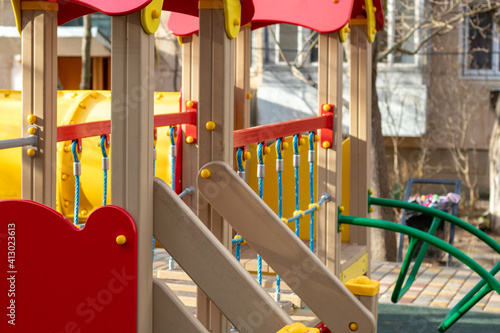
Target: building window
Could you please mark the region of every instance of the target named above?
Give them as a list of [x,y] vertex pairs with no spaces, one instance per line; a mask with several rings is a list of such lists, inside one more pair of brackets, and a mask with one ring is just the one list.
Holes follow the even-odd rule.
[[464,37],[465,52],[464,61],[464,74],[467,76],[500,76],[499,45],[496,35],[496,25],[494,21],[492,12],[484,12],[468,17],[465,22],[464,29],[465,30]]
[[265,58],[267,64],[285,64],[285,61],[294,64],[299,68],[305,65],[317,63],[318,59],[318,33],[312,30],[299,26],[284,24],[277,24],[269,27],[269,31],[266,31],[265,44],[265,50],[271,54],[270,58],[267,54]]
[[[421,7],[423,2],[419,1],[411,2],[403,2],[395,0],[388,0],[387,5],[387,11],[385,29],[381,33],[382,40],[381,50],[390,49],[399,44],[399,47],[404,50],[413,51],[420,41],[420,35],[418,31],[411,33],[421,16],[422,9]],[[389,66],[397,65],[398,66],[419,66],[419,58],[418,54],[414,55],[398,51],[390,53],[380,61]]]

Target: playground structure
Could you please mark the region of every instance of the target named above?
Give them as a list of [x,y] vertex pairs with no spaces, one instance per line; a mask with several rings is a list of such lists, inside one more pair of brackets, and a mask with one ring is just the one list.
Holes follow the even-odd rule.
[[[35,261],[60,263],[70,260],[58,246],[36,258],[29,258],[42,241],[57,244],[58,238],[77,239],[82,269],[93,270],[92,276],[104,273],[102,279],[88,278],[81,294],[65,305],[70,284],[50,279],[52,274],[65,275],[56,269],[43,280],[43,286],[61,286],[61,294],[47,294],[47,309],[65,308],[64,315],[49,321],[40,319],[39,331],[53,330],[105,332],[128,311],[121,332],[161,332],[167,329],[186,332],[228,332],[231,323],[239,332],[292,332],[290,317],[270,298],[228,251],[233,243],[230,225],[240,234],[233,242],[238,246],[244,239],[292,288],[327,327],[335,332],[376,332],[377,284],[359,275],[369,275],[369,225],[405,233],[444,249],[468,264],[485,280],[460,304],[442,328],[446,328],[484,294],[500,286],[491,274],[430,235],[385,222],[366,219],[370,204],[388,204],[368,195],[371,112],[371,41],[384,24],[380,1],[270,1],[264,0],[136,1],[12,1],[23,42],[23,132],[22,169],[22,198],[40,203],[7,200],[0,203],[0,211],[10,218],[1,224],[16,244],[5,243],[4,253],[14,253],[12,266],[5,269],[13,279]],[[298,24],[319,31],[319,116],[248,129],[250,31],[274,23]],[[95,11],[112,15],[112,96],[107,113],[90,119],[98,100],[109,100],[107,93],[85,92],[74,112],[65,116],[66,123],[57,123],[55,57],[56,25]],[[169,28],[181,38],[183,53],[183,86],[180,112],[154,112],[154,101],[165,97],[153,93],[153,37],[162,9],[172,11]],[[77,226],[97,204],[89,201],[85,215],[79,208],[81,158],[91,146],[93,159],[102,159],[104,176],[111,160],[110,204],[95,211],[81,230],[40,204],[64,212]],[[152,237],[154,235],[199,287],[196,318],[190,314],[167,286],[152,277]],[[308,165],[311,186],[307,209],[303,210],[297,184],[293,218],[283,208],[281,200],[266,198],[263,192],[273,156],[266,145],[275,139],[277,184],[287,169],[297,173],[300,163]],[[342,44],[348,32],[351,53],[349,178],[342,177],[341,113],[334,110],[342,101]],[[155,177],[157,137],[168,137],[164,127],[169,125],[171,185]],[[17,327],[30,328],[33,322],[21,322],[21,313],[34,313],[38,304],[24,305],[22,301],[38,291],[28,282],[8,302],[14,304],[13,321],[19,313]],[[310,249],[299,240],[282,219],[293,222],[310,214]],[[68,163],[73,163],[75,197],[73,206],[61,186],[56,201],[56,186],[71,177]],[[499,252],[498,244],[468,228]],[[34,216],[39,216],[36,234],[28,227]],[[338,214],[344,202],[349,204],[349,216]],[[192,195],[178,196],[189,186],[197,186]],[[279,202],[275,213],[262,200]],[[255,182],[259,196],[241,178]],[[295,232],[300,236],[305,224],[296,223]],[[298,155],[308,147],[307,163]],[[90,235],[101,235],[85,246]],[[348,184],[348,199],[340,184]],[[109,264],[118,255],[123,262]],[[439,216],[465,228],[460,222]],[[103,204],[109,200],[104,188]],[[61,158],[60,171],[54,167]],[[46,220],[52,227],[42,228]],[[284,192],[279,185],[277,197]],[[107,219],[117,221],[106,226]],[[78,275],[78,266],[70,274]],[[233,172],[234,161],[239,174]],[[97,188],[88,193],[101,193]]]

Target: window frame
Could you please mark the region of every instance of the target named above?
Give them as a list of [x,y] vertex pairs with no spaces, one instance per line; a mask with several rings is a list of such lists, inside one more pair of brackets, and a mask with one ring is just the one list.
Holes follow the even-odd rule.
[[473,69],[469,68],[469,60],[468,60],[470,52],[469,47],[469,16],[467,16],[464,21],[462,28],[460,30],[460,42],[462,52],[460,61],[461,65],[461,71],[462,77],[469,79],[478,79],[491,78],[500,79],[500,45],[498,35],[497,25],[494,19],[492,19],[493,28],[492,41],[492,64],[491,69]]

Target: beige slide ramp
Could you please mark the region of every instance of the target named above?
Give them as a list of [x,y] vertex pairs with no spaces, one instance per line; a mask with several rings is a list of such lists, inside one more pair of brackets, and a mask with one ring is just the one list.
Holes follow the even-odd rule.
[[153,282],[153,333],[178,332],[209,333],[207,330],[189,311],[180,300],[164,282],[155,278]]
[[155,178],[154,182],[153,217],[154,236],[191,278],[215,304],[240,333],[258,332],[263,333],[275,333],[287,325],[293,323],[291,319],[257,283],[252,277],[186,205],[172,190],[166,183],[159,178]]
[[198,176],[198,189],[202,195],[222,217],[238,231],[255,251],[273,268],[291,288],[328,327],[333,332],[351,332],[349,325],[356,322],[358,328],[357,333],[377,332],[374,317],[302,242],[228,165],[222,162],[211,162],[204,166],[209,172],[202,172],[205,177]]

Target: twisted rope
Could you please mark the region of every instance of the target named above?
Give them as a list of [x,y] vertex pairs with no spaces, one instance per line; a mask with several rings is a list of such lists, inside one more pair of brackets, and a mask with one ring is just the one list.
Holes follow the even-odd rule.
[[107,173],[108,173],[106,168],[104,168],[104,160],[108,158],[108,156],[106,152],[106,136],[101,136],[101,142],[100,140],[103,163],[103,198],[102,203],[103,201],[103,206],[107,205]]
[[[299,201],[299,167],[295,165],[294,169],[295,187],[295,211],[299,211],[300,210]],[[294,135],[293,139],[294,153],[295,156],[299,156],[299,150],[298,145],[299,135]],[[298,237],[299,236],[300,230],[300,222],[298,218],[295,223],[295,233]]]
[[[261,286],[262,284],[262,259],[260,255],[257,255],[258,271],[258,282]],[[262,142],[258,144],[257,152],[258,158],[258,164],[260,165],[264,165],[263,158],[263,144]],[[259,196],[262,200],[263,198],[263,177],[259,177],[258,180]]]
[[[314,204],[314,160],[310,156],[309,161],[309,177],[310,197],[310,204]],[[313,210],[310,215],[310,250],[314,253],[314,237],[315,231],[314,227],[315,223],[315,214]],[[314,152],[314,137],[315,135],[314,131],[309,131],[309,150]]]
[[78,145],[78,141],[76,140],[72,142],[72,151],[74,160],[75,192],[74,214],[74,218],[73,221],[74,225],[78,225],[79,209],[80,187],[80,175],[75,172],[80,166],[80,162],[78,158],[78,152],[77,154]]

